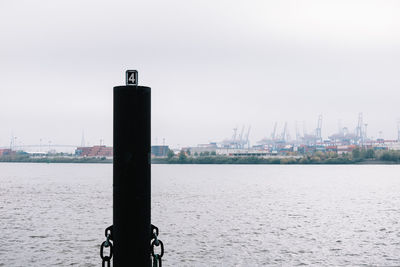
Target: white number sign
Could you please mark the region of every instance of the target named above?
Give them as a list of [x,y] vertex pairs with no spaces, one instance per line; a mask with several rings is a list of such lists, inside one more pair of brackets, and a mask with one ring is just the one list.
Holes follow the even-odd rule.
[[138,84],[138,72],[135,70],[127,70],[126,73],[126,85],[133,85],[137,86]]

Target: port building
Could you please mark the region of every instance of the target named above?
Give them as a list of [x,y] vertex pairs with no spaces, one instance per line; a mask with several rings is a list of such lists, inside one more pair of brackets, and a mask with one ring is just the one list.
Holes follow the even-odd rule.
[[100,146],[94,146],[90,147],[77,147],[75,151],[75,155],[77,156],[84,157],[113,157],[113,149],[112,147]]
[[167,157],[169,149],[169,146],[161,145],[153,145],[155,146],[151,146],[151,153],[152,157]]

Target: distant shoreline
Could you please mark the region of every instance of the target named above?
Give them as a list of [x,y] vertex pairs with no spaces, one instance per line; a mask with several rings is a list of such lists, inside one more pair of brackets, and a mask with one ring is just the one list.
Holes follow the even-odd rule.
[[317,161],[312,159],[304,159],[270,158],[267,159],[263,158],[242,158],[224,157],[218,158],[206,157],[204,158],[188,158],[184,160],[174,159],[160,158],[152,159],[152,164],[197,164],[228,165],[230,164],[235,165],[395,165],[400,164],[400,162],[392,161],[385,161],[377,159],[349,159],[347,158],[329,159],[321,161]]
[[[400,164],[400,162],[392,161],[386,161],[375,159],[352,159],[344,158],[330,159],[322,161],[317,161],[310,159],[305,160],[303,159],[272,158],[264,159],[266,158],[246,157],[200,157],[198,158],[188,158],[183,160],[175,158],[154,158],[151,160],[151,164],[167,164],[186,165],[190,164],[203,165],[207,164],[214,165],[395,165]],[[106,164],[114,163],[112,159],[102,158],[79,158],[57,157],[52,157],[50,158],[0,158],[0,163],[69,163],[90,163],[97,164],[101,163]]]
[[100,158],[78,158],[58,157],[51,157],[47,158],[0,158],[0,163],[96,163],[94,164],[101,163],[112,163],[113,161],[112,159]]

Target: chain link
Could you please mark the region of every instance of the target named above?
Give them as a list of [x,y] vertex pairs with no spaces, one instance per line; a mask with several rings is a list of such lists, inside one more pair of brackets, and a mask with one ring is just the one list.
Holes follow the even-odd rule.
[[[113,226],[110,226],[105,229],[105,231],[106,241],[103,241],[100,247],[100,256],[102,260],[102,267],[105,267],[107,262],[107,267],[110,267],[110,262],[113,255],[113,245],[111,241],[113,240],[112,231]],[[104,248],[108,248],[108,247],[110,248],[109,255],[104,256]]]
[[[159,230],[156,226],[152,225],[151,226],[151,255],[153,259],[153,263],[152,266],[155,267],[162,267],[162,258],[164,254],[164,246],[162,241],[158,239]],[[113,226],[109,226],[109,227],[105,229],[105,234],[106,240],[102,242],[101,246],[100,247],[100,256],[102,260],[102,267],[110,267],[111,261],[113,254],[113,243],[110,241],[113,241],[113,237],[112,232]],[[104,248],[108,248],[109,246],[109,255],[104,255]],[[160,247],[160,254],[154,252],[155,248],[156,247]]]
[[[157,227],[153,225],[151,225],[152,236],[151,247],[151,254],[153,258],[153,267],[162,267],[162,257],[164,254],[164,246],[161,240],[158,239],[158,237],[159,231]],[[161,251],[159,255],[154,252],[154,248],[160,246]]]
[[158,254],[156,254],[154,258],[153,256],[153,265],[151,266],[155,267],[158,267]]

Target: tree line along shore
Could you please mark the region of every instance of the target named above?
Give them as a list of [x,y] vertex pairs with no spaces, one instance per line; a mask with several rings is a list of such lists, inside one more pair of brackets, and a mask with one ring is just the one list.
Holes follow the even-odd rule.
[[277,156],[267,157],[237,157],[217,155],[215,152],[213,153],[206,152],[195,155],[188,155],[187,151],[181,151],[176,155],[171,151],[168,152],[168,156],[164,158],[153,158],[151,163],[166,164],[400,164],[400,151],[376,151],[372,149],[355,149],[350,153],[340,155],[334,152],[318,152],[307,154],[301,157],[281,157]]
[[[176,154],[169,150],[167,157],[159,158],[152,158],[152,164],[400,164],[400,151],[375,151],[371,149],[366,150],[360,149],[355,149],[350,153],[338,155],[336,152],[318,152],[311,154],[307,154],[301,157],[281,157],[277,156],[267,157],[242,157],[224,156],[213,153],[206,152],[195,155],[188,155],[183,151]],[[112,159],[103,157],[76,157],[66,156],[62,154],[56,155],[49,157],[30,157],[26,155],[17,155],[0,157],[0,162],[10,162],[55,163],[112,163]]]

